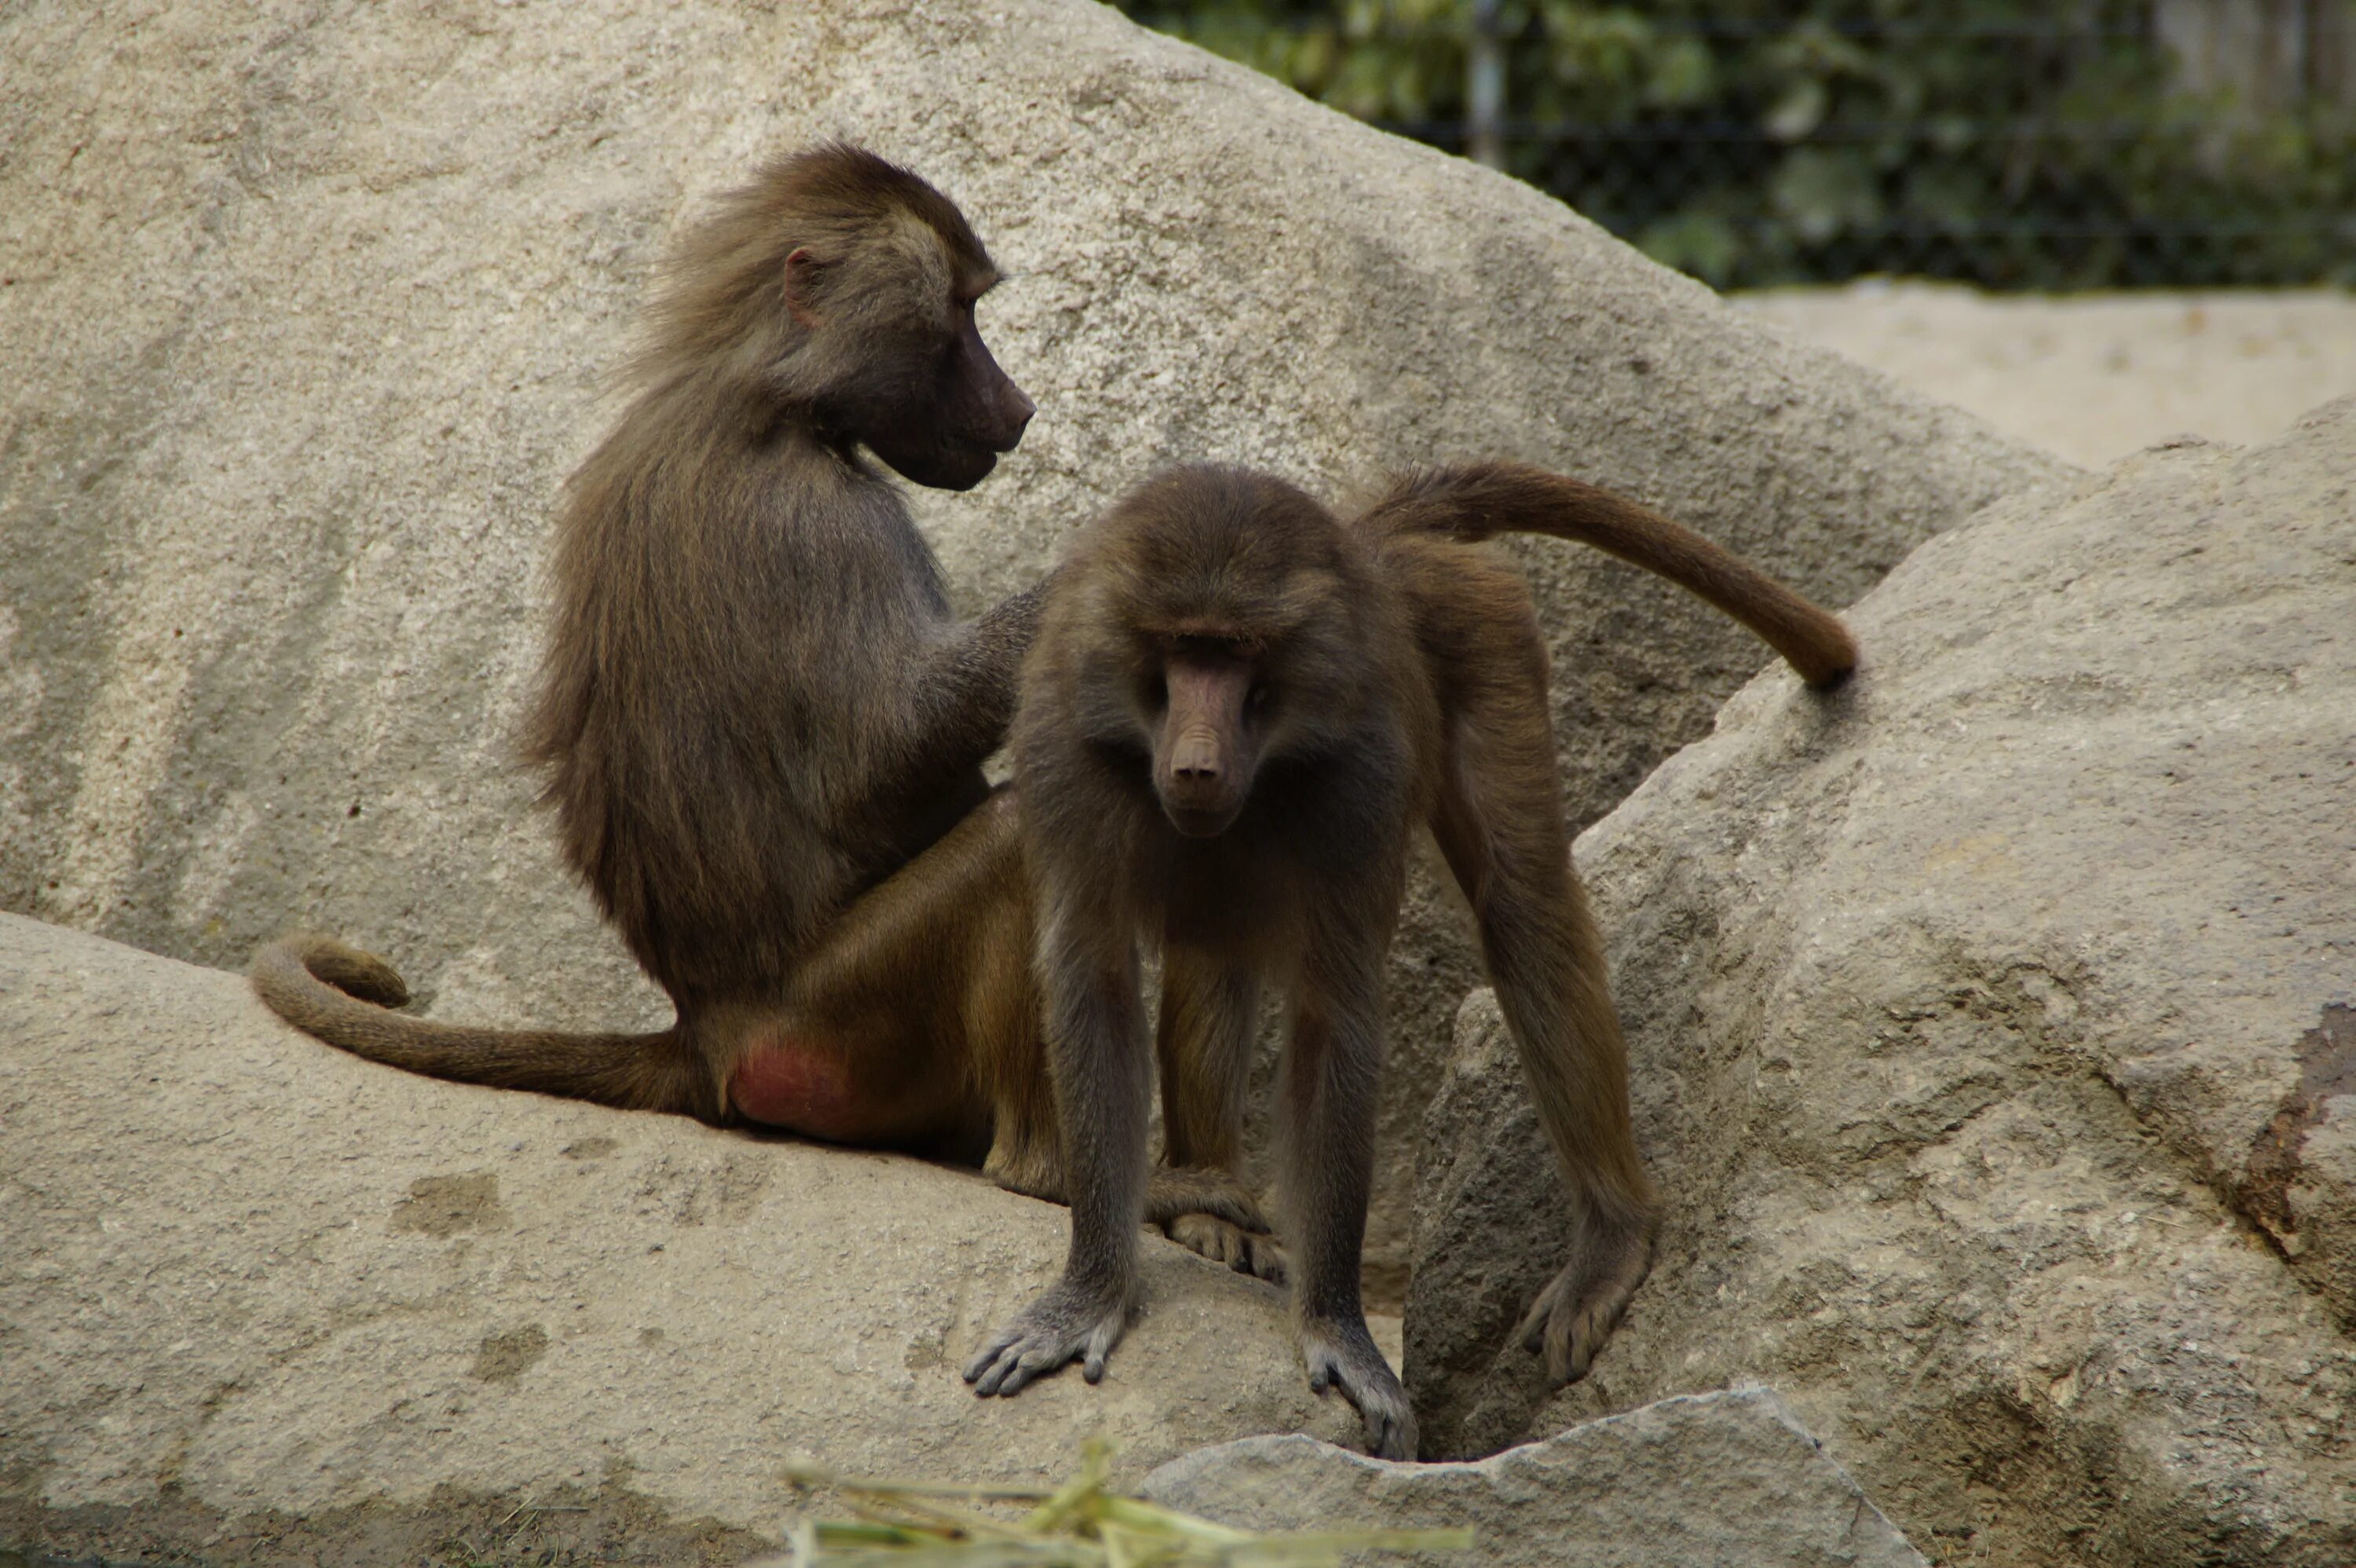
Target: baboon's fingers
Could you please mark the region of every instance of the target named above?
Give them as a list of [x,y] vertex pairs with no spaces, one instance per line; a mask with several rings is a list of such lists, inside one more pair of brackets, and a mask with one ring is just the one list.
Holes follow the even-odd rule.
[[1215,1215],[1191,1213],[1176,1216],[1163,1230],[1169,1239],[1208,1259],[1272,1283],[1282,1283],[1288,1275],[1286,1253],[1271,1235],[1248,1230]]
[[1060,1347],[1041,1346],[1029,1337],[1017,1336],[993,1346],[965,1369],[965,1380],[975,1384],[977,1394],[985,1397],[1001,1394],[1011,1396],[1026,1385],[1074,1358]]
[[1163,1230],[1168,1239],[1213,1262],[1236,1266],[1242,1246],[1240,1233],[1236,1227],[1214,1216],[1202,1214],[1183,1214],[1171,1221]]
[[1550,1381],[1558,1384],[1578,1381],[1590,1370],[1594,1356],[1610,1335],[1624,1308],[1625,1299],[1579,1298],[1548,1286],[1526,1317],[1520,1337],[1525,1349],[1543,1354]]
[[1368,1453],[1387,1459],[1411,1459],[1417,1451],[1417,1429],[1410,1404],[1396,1375],[1373,1343],[1362,1319],[1352,1323],[1336,1320],[1303,1326],[1300,1340],[1312,1391],[1322,1394],[1330,1388],[1345,1397],[1360,1413]]
[[1559,1275],[1530,1305],[1515,1331],[1515,1337],[1525,1350],[1537,1354],[1544,1349],[1544,1336],[1551,1315],[1554,1287],[1560,1280]]
[[977,1394],[985,1397],[999,1394],[1009,1396],[1077,1357],[1078,1348],[1065,1342],[1060,1337],[1044,1340],[1036,1334],[1021,1335],[996,1348],[976,1378],[974,1366],[967,1369],[968,1381],[975,1382]]
[[963,1375],[980,1397],[1012,1396],[1029,1384],[1077,1359],[1082,1361],[1085,1380],[1092,1383],[1101,1381],[1107,1358],[1126,1327],[1126,1299],[1105,1302],[1064,1280],[1025,1307],[1008,1327],[998,1334],[964,1367]]
[[1240,1272],[1248,1272],[1269,1283],[1280,1285],[1288,1281],[1290,1271],[1289,1258],[1282,1245],[1270,1235],[1247,1234],[1244,1239],[1248,1249],[1248,1257],[1237,1265]]
[[[991,1340],[965,1364],[960,1376],[970,1384],[980,1385],[985,1378],[997,1370],[997,1363],[1009,1340],[1008,1336],[1003,1333]],[[1003,1376],[1002,1372],[996,1377],[991,1377],[987,1386],[977,1386],[978,1393],[986,1394],[994,1393]]]
[[[1559,1308],[1548,1314],[1544,1339],[1544,1352],[1550,1379],[1560,1383],[1582,1378],[1592,1364],[1594,1355],[1616,1321],[1619,1313],[1603,1305],[1589,1303],[1570,1311]],[[1608,1311],[1612,1322],[1598,1321]]]
[[1102,1381],[1108,1354],[1118,1338],[1118,1326],[1100,1323],[1088,1338],[1083,1361],[1083,1380],[1093,1386]]
[[1649,1271],[1652,1242],[1648,1231],[1635,1230],[1610,1238],[1588,1235],[1578,1254],[1537,1297],[1516,1331],[1525,1349],[1543,1352],[1550,1380],[1558,1384],[1581,1379],[1620,1321],[1633,1296]]

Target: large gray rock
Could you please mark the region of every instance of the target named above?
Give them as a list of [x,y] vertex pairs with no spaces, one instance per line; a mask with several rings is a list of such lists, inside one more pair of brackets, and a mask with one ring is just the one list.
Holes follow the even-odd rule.
[[2327,406],[2278,443],[2244,452],[2195,443],[2146,453],[2063,497],[2008,503],[1924,546],[1853,612],[1867,662],[1854,686],[1827,702],[1770,673],[1578,845],[1608,933],[1634,1059],[1641,1134],[1668,1201],[1659,1265],[1588,1382],[1547,1402],[1529,1357],[1495,1349],[1547,1260],[1524,1258],[1552,1179],[1489,997],[1468,1003],[1448,1084],[1433,1106],[1418,1265],[1406,1323],[1406,1371],[1436,1451],[1474,1454],[1600,1413],[1741,1379],[1768,1381],[1933,1556],[1993,1563],[2356,1563],[2356,400]]
[[1748,1388],[1661,1402],[1472,1464],[1423,1466],[1379,1461],[1303,1436],[1246,1438],[1182,1456],[1151,1472],[1140,1488],[1148,1499],[1243,1528],[1286,1531],[1350,1528],[1472,1528],[1473,1553],[1386,1555],[1366,1560],[1501,1568],[1925,1568],[1924,1560],[1768,1389]]
[[556,1546],[694,1563],[701,1541],[739,1557],[780,1536],[792,1497],[780,1470],[798,1456],[848,1473],[1061,1480],[1091,1434],[1112,1437],[1129,1477],[1198,1445],[1265,1431],[1355,1435],[1355,1413],[1308,1392],[1278,1292],[1162,1243],[1147,1248],[1148,1307],[1101,1386],[1057,1376],[1010,1401],[979,1402],[956,1372],[963,1358],[1061,1266],[1065,1211],[918,1161],[717,1133],[685,1120],[443,1084],[359,1061],[298,1035],[263,1011],[239,979],[12,915],[0,917],[0,1547],[116,1561],[170,1556],[413,1562],[455,1539],[473,1561]]
[[[510,750],[539,651],[542,536],[555,494],[616,411],[600,394],[658,257],[684,221],[762,158],[827,133],[854,136],[916,165],[964,203],[1013,278],[983,312],[1003,360],[1042,405],[1024,448],[974,496],[918,498],[954,584],[974,604],[1034,578],[1070,528],[1158,462],[1196,455],[1261,464],[1326,488],[1409,461],[1497,453],[1574,470],[1655,501],[1837,603],[1854,598],[1928,533],[2061,466],[1826,353],[1790,347],[1525,186],[1352,123],[1259,77],[1073,0],[963,4],[252,6],[198,0],[163,8],[44,0],[0,17],[0,905],[198,962],[240,967],[258,942],[295,923],[343,933],[394,958],[438,1017],[643,1028],[664,1009],[556,864]],[[1764,660],[1749,636],[1629,570],[1557,548],[1532,555],[1558,662],[1558,710],[1580,825],[1603,813]],[[1415,1125],[1472,970],[1455,920],[1422,900],[1398,954],[1400,1056],[1391,1084],[1376,1256],[1403,1263]]]

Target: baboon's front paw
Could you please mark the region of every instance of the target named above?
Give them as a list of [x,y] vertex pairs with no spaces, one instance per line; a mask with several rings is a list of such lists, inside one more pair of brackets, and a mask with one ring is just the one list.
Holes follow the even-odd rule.
[[1009,1395],[1075,1360],[1082,1360],[1084,1379],[1092,1385],[1102,1379],[1107,1356],[1126,1328],[1128,1307],[1125,1296],[1107,1301],[1062,1281],[1026,1307],[967,1364],[962,1375],[980,1397]]
[[1205,1257],[1274,1283],[1282,1283],[1286,1277],[1286,1256],[1281,1247],[1270,1234],[1249,1231],[1217,1216],[1200,1213],[1177,1215],[1165,1229],[1170,1239]]
[[1353,1323],[1337,1320],[1303,1326],[1300,1345],[1313,1392],[1323,1392],[1330,1386],[1342,1393],[1361,1413],[1368,1453],[1383,1459],[1413,1459],[1417,1451],[1417,1430],[1409,1402],[1398,1378],[1373,1342],[1362,1319]]
[[1653,1250],[1650,1226],[1639,1226],[1602,1234],[1590,1228],[1582,1237],[1572,1260],[1537,1297],[1516,1332],[1526,1349],[1544,1352],[1549,1378],[1558,1384],[1581,1379],[1618,1324],[1629,1302],[1649,1271]]

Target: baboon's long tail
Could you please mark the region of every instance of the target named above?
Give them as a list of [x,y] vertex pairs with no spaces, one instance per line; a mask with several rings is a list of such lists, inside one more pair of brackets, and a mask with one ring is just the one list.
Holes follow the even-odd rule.
[[1676,582],[1755,632],[1815,688],[1835,686],[1856,667],[1858,656],[1854,639],[1838,619],[1709,540],[1648,507],[1590,484],[1517,463],[1494,462],[1424,470],[1401,479],[1365,516],[1365,525],[1386,532],[1441,534],[1472,542],[1512,532],[1545,535],[1590,545]]
[[406,983],[382,960],[334,939],[305,934],[272,942],[256,954],[249,978],[261,999],[286,1021],[328,1043],[367,1058],[438,1078],[498,1087],[530,1090],[618,1107],[673,1112],[716,1123],[723,1115],[719,1086],[712,1083],[680,1029],[644,1034],[583,1034],[497,1029],[444,1024],[391,1012],[409,1000]]

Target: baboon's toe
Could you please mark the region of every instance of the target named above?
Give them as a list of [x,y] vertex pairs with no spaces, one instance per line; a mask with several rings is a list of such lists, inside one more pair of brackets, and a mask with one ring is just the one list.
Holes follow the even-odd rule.
[[1169,1239],[1201,1255],[1235,1270],[1275,1283],[1282,1283],[1286,1276],[1287,1262],[1283,1250],[1270,1234],[1248,1230],[1216,1215],[1189,1212],[1173,1218],[1164,1230]]

